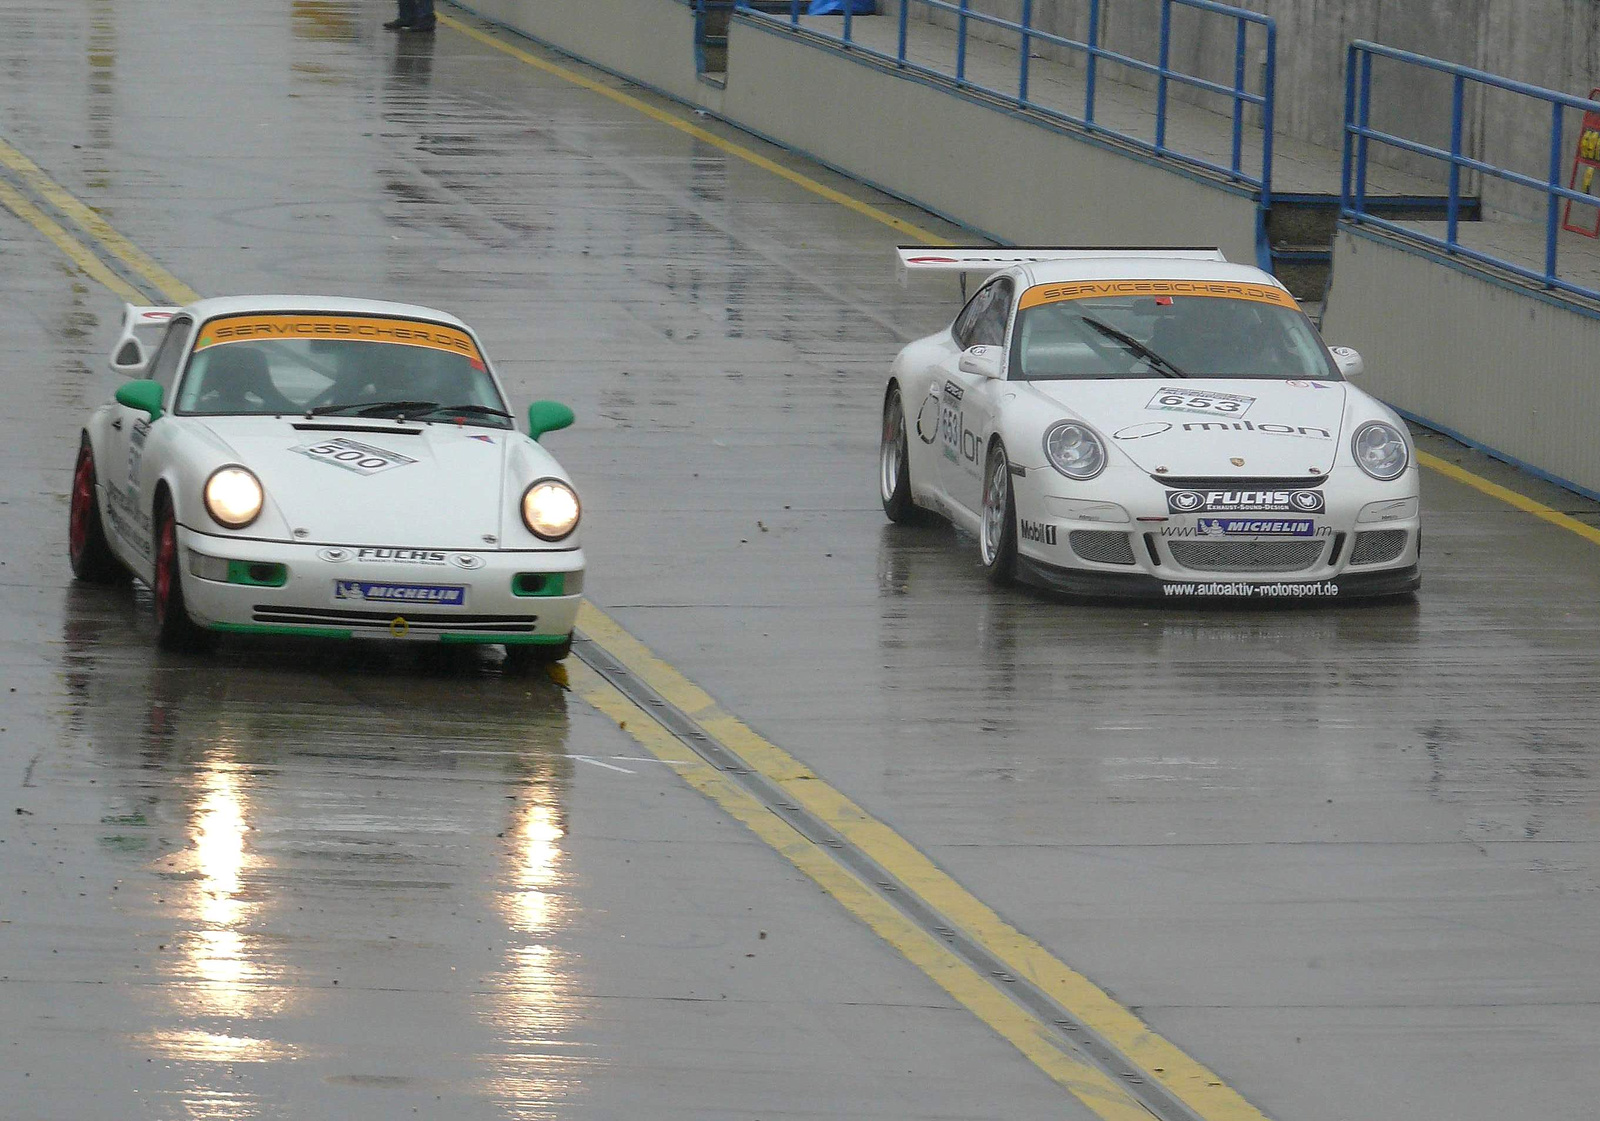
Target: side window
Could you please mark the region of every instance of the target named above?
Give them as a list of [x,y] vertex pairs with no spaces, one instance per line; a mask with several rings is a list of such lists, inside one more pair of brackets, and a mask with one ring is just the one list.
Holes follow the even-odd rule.
[[170,390],[185,352],[191,321],[185,318],[179,318],[172,321],[149,367],[148,378],[156,381],[166,390]]
[[987,306],[990,295],[990,288],[986,287],[973,295],[957,317],[952,327],[952,336],[958,348],[965,350],[972,344],[971,337],[975,324]]
[[1000,346],[1004,344],[1006,327],[1011,307],[1012,285],[1010,279],[1002,279],[989,286],[990,297],[987,305],[977,319],[968,346],[978,345]]

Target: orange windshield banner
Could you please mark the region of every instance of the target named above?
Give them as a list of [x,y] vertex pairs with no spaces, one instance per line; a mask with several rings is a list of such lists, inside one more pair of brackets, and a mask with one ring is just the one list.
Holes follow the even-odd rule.
[[1235,299],[1266,303],[1293,309],[1298,307],[1292,296],[1284,290],[1266,285],[1210,280],[1098,280],[1038,285],[1027,290],[1019,302],[1019,308],[1023,309],[1044,304],[1096,297],[1107,298],[1192,296]]
[[212,346],[244,341],[314,339],[362,341],[417,346],[459,354],[476,361],[481,361],[471,337],[460,329],[438,324],[395,318],[267,313],[263,314],[232,316],[210,320],[205,325],[195,346],[197,352]]

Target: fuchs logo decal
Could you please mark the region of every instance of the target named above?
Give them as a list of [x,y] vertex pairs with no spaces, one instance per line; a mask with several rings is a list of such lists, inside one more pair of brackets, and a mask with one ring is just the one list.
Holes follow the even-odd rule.
[[1190,491],[1171,492],[1167,498],[1169,513],[1224,512],[1246,511],[1318,513],[1324,511],[1324,497],[1320,491],[1308,490],[1224,490]]
[[1024,519],[1020,521],[1019,535],[1021,539],[1052,546],[1057,544],[1057,526],[1053,524],[1034,522]]

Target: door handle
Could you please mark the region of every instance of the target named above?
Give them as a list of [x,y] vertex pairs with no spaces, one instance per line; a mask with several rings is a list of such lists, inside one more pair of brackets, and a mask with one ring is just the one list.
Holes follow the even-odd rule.
[[111,427],[115,430],[121,431],[124,423],[120,417],[111,422]]

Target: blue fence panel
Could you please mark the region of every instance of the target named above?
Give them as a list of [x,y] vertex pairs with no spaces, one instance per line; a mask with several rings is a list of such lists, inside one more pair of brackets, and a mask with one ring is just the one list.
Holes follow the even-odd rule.
[[[1599,299],[1600,290],[1563,280],[1557,273],[1562,203],[1573,201],[1596,207],[1596,196],[1562,185],[1564,118],[1568,111],[1600,112],[1599,102],[1511,80],[1488,72],[1357,39],[1350,45],[1347,60],[1341,210],[1345,219],[1407,237],[1455,256],[1498,268],[1548,288]],[[1543,269],[1533,269],[1520,262],[1473,249],[1458,241],[1463,170],[1490,176],[1546,195]],[[1468,83],[1513,94],[1550,106],[1548,177],[1539,178],[1466,155],[1462,149]],[[1367,176],[1372,142],[1449,165],[1445,238],[1373,215],[1368,208]],[[1451,138],[1448,150],[1371,127],[1373,91],[1372,60],[1381,58],[1403,66],[1436,72],[1451,77]]]
[[[900,69],[943,80],[1054,119],[1205,171],[1223,175],[1233,182],[1260,192],[1262,209],[1270,203],[1276,55],[1276,25],[1273,18],[1213,0],[1160,0],[1161,28],[1158,61],[1153,63],[1100,46],[1103,0],[1088,0],[1088,41],[1080,41],[1033,27],[1033,0],[1023,0],[1019,22],[973,10],[970,0],[902,0],[898,15],[897,49],[892,55],[857,41],[847,5],[845,22],[838,36],[807,22],[805,32],[838,42],[846,49],[895,64]],[[1231,160],[1224,165],[1167,144],[1169,88],[1173,82],[1230,99],[1232,126]],[[1171,67],[1172,9],[1177,6],[1236,21],[1235,54],[1231,86]],[[1100,60],[1107,60],[1156,77],[1155,142],[1105,125],[1096,119],[1096,87]],[[1084,56],[1084,112],[1080,116],[1040,103],[1029,94],[1029,61],[1034,44],[1050,44]],[[1015,88],[997,89],[972,81],[967,72],[969,30],[974,23],[1015,34],[1019,46]],[[912,4],[953,15],[956,21],[956,62],[952,73],[908,58],[908,13]],[[1260,93],[1247,88],[1246,44],[1248,28],[1253,25],[1261,28],[1265,41],[1265,71]],[[1262,155],[1259,168],[1243,166],[1243,140],[1247,106],[1257,106],[1261,114]],[[788,14],[759,11],[747,0],[736,0],[744,14],[799,28],[802,3],[794,0]]]

